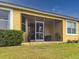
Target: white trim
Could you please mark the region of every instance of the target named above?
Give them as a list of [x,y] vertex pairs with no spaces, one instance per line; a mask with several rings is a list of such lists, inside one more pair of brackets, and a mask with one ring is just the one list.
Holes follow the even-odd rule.
[[[77,27],[77,21],[70,20],[66,20],[66,36],[67,35],[73,36],[78,35],[78,31],[77,33],[78,27],[77,29],[78,25]],[[76,34],[69,34],[67,31],[68,31],[67,28],[67,24],[68,26],[67,22],[69,21],[74,22],[76,23]]]
[[72,36],[76,36],[78,34],[68,34],[66,35]]
[[12,9],[0,7],[0,9],[8,11],[10,11],[9,23],[9,29],[13,29],[13,10]]
[[10,29],[13,29],[13,10],[11,8],[10,13]]

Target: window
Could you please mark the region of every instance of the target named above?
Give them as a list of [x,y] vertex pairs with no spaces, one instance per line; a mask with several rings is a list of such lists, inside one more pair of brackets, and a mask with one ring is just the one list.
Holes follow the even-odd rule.
[[67,21],[67,33],[70,34],[76,34],[76,22],[72,21]]
[[9,27],[9,23],[10,11],[2,10],[0,10],[0,29],[8,29]]
[[26,15],[22,15],[21,25],[21,29],[24,33],[26,30]]

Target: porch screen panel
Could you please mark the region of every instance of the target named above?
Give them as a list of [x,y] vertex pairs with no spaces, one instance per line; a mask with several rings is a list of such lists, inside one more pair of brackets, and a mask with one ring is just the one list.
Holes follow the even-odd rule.
[[24,32],[26,32],[26,15],[23,15],[22,13],[21,18],[22,16],[21,25],[21,30]]
[[0,29],[8,29],[9,28],[9,24],[10,12],[9,11],[1,10],[0,11]]

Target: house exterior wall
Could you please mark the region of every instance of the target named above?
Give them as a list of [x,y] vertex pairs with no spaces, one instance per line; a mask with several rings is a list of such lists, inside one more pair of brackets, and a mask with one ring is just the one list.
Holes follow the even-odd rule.
[[16,30],[21,30],[21,16],[20,11],[14,10],[13,11],[13,29]]
[[67,20],[63,20],[63,42],[67,42],[69,40],[78,40],[79,38],[79,22],[76,22],[76,28],[77,34],[75,35],[68,35],[67,32],[67,28],[66,30],[67,24]]
[[[77,23],[77,35],[67,35],[66,28],[66,22],[67,20],[63,18],[63,19],[58,17],[52,16],[54,17],[50,16],[44,14],[36,13],[29,11],[28,11],[17,9],[11,8],[12,9],[13,9],[13,30],[21,30],[21,13],[28,14],[30,15],[43,17],[48,18],[54,20],[52,19],[56,20],[54,19],[58,20],[62,20],[62,24],[59,24],[63,26],[61,27],[59,25],[59,28],[61,28],[60,30],[62,30],[64,32],[62,33],[61,34],[63,37],[63,42],[66,42],[68,40],[72,40],[79,39],[79,22],[75,22]],[[28,34],[28,29],[26,31],[27,33],[26,37]],[[52,27],[52,26],[53,25],[49,26]],[[59,29],[58,28],[56,29],[58,29],[57,32]],[[8,8],[10,7],[6,7],[7,8]],[[29,27],[25,27],[27,28]],[[4,7],[4,8],[5,8],[5,7]]]
[[[46,17],[44,18],[49,18],[49,21],[51,19],[52,20],[56,20],[54,19],[60,20],[64,20],[56,17],[53,17],[40,14],[30,12],[21,10],[14,9],[13,11],[15,12],[13,13],[14,15],[13,19],[14,18],[13,24],[13,28],[16,30],[21,30],[21,13],[27,14],[35,16]],[[47,24],[49,25],[45,24],[48,25],[44,27],[46,27],[45,30],[45,34],[47,35],[51,35],[52,36],[52,40],[55,40],[55,31],[59,31],[59,32],[62,37],[61,29],[62,29],[61,25],[62,27],[62,23],[59,24],[59,27],[57,24],[58,27],[55,26],[54,22],[51,24]],[[28,28],[26,31],[26,38],[28,35]],[[57,29],[55,29],[56,27]],[[18,23],[17,24],[17,22],[18,22]],[[47,26],[48,26],[48,27],[47,28]],[[58,29],[58,28],[59,28],[60,29]],[[50,29],[50,30],[49,31],[49,29]],[[48,31],[47,32],[47,30],[48,30]],[[49,32],[49,33],[48,34],[48,32]]]

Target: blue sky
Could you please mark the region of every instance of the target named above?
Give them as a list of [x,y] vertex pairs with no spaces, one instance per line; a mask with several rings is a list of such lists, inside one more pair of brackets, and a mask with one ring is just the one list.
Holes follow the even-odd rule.
[[71,16],[73,16],[79,18],[79,0],[0,0],[1,1],[9,2],[21,5],[33,8],[43,10],[45,11],[56,12],[60,14]]

